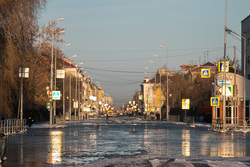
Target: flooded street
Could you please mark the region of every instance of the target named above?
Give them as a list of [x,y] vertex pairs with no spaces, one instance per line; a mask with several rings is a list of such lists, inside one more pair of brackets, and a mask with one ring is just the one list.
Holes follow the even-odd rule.
[[110,118],[108,122],[104,119],[91,119],[83,122],[71,123],[67,123],[65,127],[60,127],[51,129],[43,125],[34,125],[28,129],[26,133],[9,136],[6,138],[7,156],[7,161],[1,166],[54,166],[82,166],[86,165],[101,166],[105,164],[112,164],[118,159],[125,159],[128,161],[134,158],[148,157],[183,158],[181,159],[198,158],[201,162],[208,159],[215,160],[239,160],[245,164],[250,164],[247,160],[250,156],[250,133],[234,132],[221,133],[211,131],[209,125],[196,125],[196,127],[192,127],[179,123],[173,123],[150,121],[145,121],[135,118],[120,117],[118,118]]

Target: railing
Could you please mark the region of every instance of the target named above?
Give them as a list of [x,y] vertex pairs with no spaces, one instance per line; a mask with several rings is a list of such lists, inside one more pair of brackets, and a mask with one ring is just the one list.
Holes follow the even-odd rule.
[[180,116],[178,115],[169,115],[168,117],[168,121],[171,122],[180,122]]
[[186,116],[183,117],[183,122],[187,123],[194,124],[195,120],[194,122],[194,117]]
[[222,129],[223,127],[223,120],[219,119],[213,119],[212,122],[212,129]]
[[8,135],[12,134],[26,131],[26,119],[6,119],[8,120],[4,120],[0,121],[0,133],[2,133],[6,135]]
[[[237,120],[239,119],[235,120],[231,118],[226,118],[225,124],[226,122],[226,128],[230,129],[243,128],[243,120],[241,119]],[[221,119],[213,119],[212,122],[212,129],[223,129],[223,120]],[[248,119],[245,121],[246,125],[246,126],[250,125],[250,120]]]

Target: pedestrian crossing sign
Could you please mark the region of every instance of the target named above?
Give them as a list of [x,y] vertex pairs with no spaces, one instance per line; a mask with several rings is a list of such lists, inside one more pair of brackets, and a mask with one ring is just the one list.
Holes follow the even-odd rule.
[[219,61],[218,64],[218,72],[223,72],[226,71],[224,72],[229,72],[229,62],[227,61],[223,62],[225,61]]
[[187,110],[185,109],[189,110],[190,108],[190,99],[182,99],[182,109]]
[[219,106],[219,101],[220,103],[219,97],[212,97],[210,98],[211,106]]
[[210,69],[201,69],[201,78],[210,78]]
[[60,100],[60,91],[52,91],[52,100]]
[[[231,96],[233,96],[233,85],[226,85],[226,91],[225,89],[225,84],[223,87],[218,90],[220,91],[222,95]],[[226,95],[225,93],[226,92]]]

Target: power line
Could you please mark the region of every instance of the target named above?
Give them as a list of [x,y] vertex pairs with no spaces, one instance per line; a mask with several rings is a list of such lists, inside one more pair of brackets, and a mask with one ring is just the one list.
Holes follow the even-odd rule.
[[86,67],[83,68],[91,70],[104,71],[109,72],[122,73],[129,73],[138,74],[142,74],[143,73],[144,75],[144,72],[134,71],[120,71],[116,70],[118,71],[112,70],[98,69],[94,68]]
[[[109,62],[107,63],[116,62],[133,61],[145,61],[151,60],[156,58],[142,58],[140,59],[123,59],[119,60],[109,59],[97,59],[99,60],[93,59],[76,59],[76,61],[82,61],[84,60],[86,62]],[[187,53],[171,55],[169,55],[169,58],[181,57],[188,56],[192,56],[196,54],[203,54],[205,52],[209,52],[209,53],[221,50],[223,50],[223,48],[221,48],[217,47],[212,50],[206,50],[197,52]],[[131,50],[129,51],[81,51],[79,52],[94,53],[109,53],[122,52],[120,53],[129,52],[141,52],[137,50]],[[179,51],[191,50],[207,49],[209,48],[197,48],[195,49],[175,49]],[[157,51],[155,50],[145,50],[145,52],[152,51]],[[229,46],[226,48],[230,48],[233,46]],[[165,57],[162,58],[165,59]],[[174,48],[173,50],[175,50]]]

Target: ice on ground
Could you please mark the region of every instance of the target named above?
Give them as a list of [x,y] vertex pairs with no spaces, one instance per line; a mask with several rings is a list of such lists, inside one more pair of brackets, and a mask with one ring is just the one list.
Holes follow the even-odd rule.
[[250,165],[250,162],[248,158],[244,158],[238,159],[237,158],[231,159],[224,158],[224,159],[219,157],[217,158],[187,157],[168,157],[160,155],[140,155],[132,157],[117,158],[100,160],[100,161],[89,164],[84,164],[79,166],[90,167],[105,167],[109,166],[116,167],[128,167],[132,166],[155,167],[208,167],[246,167]]

